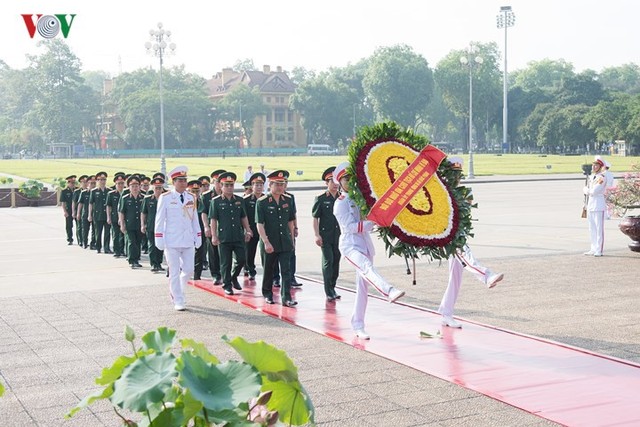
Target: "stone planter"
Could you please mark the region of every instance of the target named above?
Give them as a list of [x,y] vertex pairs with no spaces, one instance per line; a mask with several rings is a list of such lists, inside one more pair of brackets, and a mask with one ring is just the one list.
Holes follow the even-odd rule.
[[636,252],[640,252],[640,216],[624,216],[620,222],[619,227],[622,233],[628,236],[632,241],[628,246],[632,251]]

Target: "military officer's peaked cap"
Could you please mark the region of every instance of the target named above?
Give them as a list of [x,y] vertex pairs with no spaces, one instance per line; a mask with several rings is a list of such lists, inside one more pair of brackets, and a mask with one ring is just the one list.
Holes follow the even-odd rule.
[[115,175],[113,179],[114,182],[124,182],[125,180],[125,175],[123,174],[119,174],[119,173]]
[[187,183],[188,188],[197,189],[199,189],[201,184],[202,183],[198,180],[192,180]]
[[336,184],[339,184],[340,180],[345,176],[348,175],[347,170],[351,163],[347,162],[343,162],[336,166],[336,167],[334,171],[333,172],[333,179]]
[[136,182],[134,183],[140,184],[140,177],[137,175],[133,174],[127,178],[127,185],[131,185],[131,183]]
[[173,180],[177,179],[182,178],[186,179],[187,177],[188,170],[187,166],[182,165],[176,167],[172,170],[169,173],[170,178]]
[[120,175],[124,176],[126,175],[125,172],[121,171],[119,171],[115,173],[114,176],[116,175]]
[[76,179],[78,177],[75,175],[71,175],[67,177],[64,179],[67,181],[72,181]]
[[142,175],[141,178],[141,182],[147,184],[145,183],[150,183],[151,180],[152,179],[144,175]]
[[235,173],[231,172],[223,172],[225,173],[221,173],[218,177],[218,181],[222,183],[235,183],[237,176]]
[[96,176],[95,175],[91,175],[86,178],[90,181],[94,181],[96,180]]
[[217,180],[219,176],[220,175],[225,172],[226,172],[226,170],[220,169],[218,170],[216,170],[211,173],[210,176],[213,180]]
[[593,163],[594,164],[598,164],[602,167],[605,167],[605,161],[599,156],[595,156]]
[[264,174],[260,172],[258,172],[252,174],[248,182],[251,184],[249,185],[251,185],[256,182],[260,182],[264,183],[266,180],[266,178]]
[[151,179],[151,184],[155,186],[163,186],[165,182],[163,178],[159,177],[158,177]]
[[100,172],[99,172],[95,175],[97,179],[101,178],[105,178],[105,180],[108,176],[108,174],[106,172],[102,171]]
[[285,170],[275,170],[268,175],[268,179],[271,181],[276,182],[285,182],[290,174]]
[[210,177],[208,176],[201,176],[197,179],[204,185],[206,182],[206,184],[210,184]]
[[243,188],[248,189],[252,187],[252,185],[250,181],[246,181],[242,184]]
[[333,166],[328,168],[323,172],[322,176],[322,180],[325,181],[329,180],[333,178],[333,173],[336,168]]
[[88,179],[88,175],[82,175],[79,177],[79,181],[87,180]]
[[451,164],[452,169],[455,170],[462,170],[464,162],[463,158],[455,156],[453,157],[448,157],[447,159]]
[[164,181],[166,178],[166,176],[161,172],[157,172],[152,175],[152,179],[159,177],[161,177]]

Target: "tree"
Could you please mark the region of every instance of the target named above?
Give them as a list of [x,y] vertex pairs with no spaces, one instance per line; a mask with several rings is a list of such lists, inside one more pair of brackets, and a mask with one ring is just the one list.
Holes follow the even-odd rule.
[[584,118],[584,124],[595,133],[596,140],[600,142],[609,142],[617,140],[624,140],[635,144],[640,143],[640,121],[637,119],[640,114],[640,95],[631,96],[625,93],[615,93],[610,100],[603,100],[589,110]]
[[560,82],[558,89],[554,95],[557,101],[565,105],[580,104],[588,105],[592,106],[598,103],[604,96],[604,92],[595,72],[588,70],[582,73],[572,76],[563,77]]
[[253,125],[257,117],[268,113],[270,108],[263,102],[261,94],[258,87],[251,88],[247,85],[243,84],[239,84],[228,94],[227,94],[217,106],[226,117],[240,126],[237,129],[238,144],[237,148],[241,149],[240,142],[243,134],[249,143],[253,135]]
[[635,94],[640,93],[640,66],[634,63],[630,63],[619,66],[606,68],[601,71],[598,77],[598,81],[601,83],[604,90],[615,92],[623,92],[631,94]]
[[256,68],[252,59],[248,58],[242,60],[238,59],[233,66],[233,70],[240,71],[240,72],[245,71],[252,71],[256,70]]
[[575,75],[573,65],[563,59],[557,60],[544,59],[539,61],[533,61],[529,62],[526,68],[512,74],[513,87],[517,86],[526,91],[531,91],[537,89],[545,91],[552,91],[558,88],[563,78],[572,77]]
[[405,127],[415,128],[419,121],[420,116],[426,108],[431,98],[433,89],[433,76],[426,59],[414,52],[412,48],[406,45],[397,45],[390,47],[384,47],[377,49],[368,61],[368,66],[364,75],[363,84],[364,92],[374,109],[377,120],[392,120]]
[[547,146],[551,152],[555,152],[558,148],[563,152],[571,151],[579,147],[585,147],[593,141],[595,136],[593,131],[584,125],[583,121],[589,107],[585,105],[569,105],[567,106],[554,106],[547,110],[539,126],[538,141],[538,146]]

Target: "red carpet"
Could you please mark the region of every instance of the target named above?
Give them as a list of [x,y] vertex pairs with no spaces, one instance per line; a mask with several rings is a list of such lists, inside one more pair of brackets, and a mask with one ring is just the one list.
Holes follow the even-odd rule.
[[[611,426],[640,425],[640,365],[534,337],[458,319],[464,325],[462,330],[440,327],[440,316],[432,311],[400,302],[391,305],[381,298],[370,297],[366,317],[367,331],[372,337],[370,341],[355,338],[350,328],[350,319],[355,293],[341,288],[342,299],[334,303],[326,303],[322,285],[314,280],[299,278],[304,287],[294,290],[294,297],[300,304],[295,308],[264,304],[259,280],[255,285],[245,282],[243,291],[237,291],[235,296],[225,296],[221,288],[205,280],[190,282],[194,286],[222,297],[233,300],[269,315],[391,360],[491,397],[528,412],[561,424],[574,426],[585,425]],[[439,330],[443,333],[441,339],[419,339],[419,331],[435,333]]]

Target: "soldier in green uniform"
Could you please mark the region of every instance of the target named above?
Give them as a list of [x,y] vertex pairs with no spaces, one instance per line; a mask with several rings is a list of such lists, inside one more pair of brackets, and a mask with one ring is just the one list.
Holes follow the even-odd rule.
[[94,175],[90,175],[87,180],[88,185],[81,193],[79,197],[78,204],[79,215],[82,222],[82,240],[84,248],[90,247],[91,251],[95,249],[95,238],[93,235],[91,223],[88,219],[89,211],[89,206],[91,190],[95,188],[96,181]]
[[[242,290],[237,278],[245,264],[245,241],[249,240],[253,234],[250,228],[243,205],[243,198],[233,194],[236,177],[234,172],[226,172],[219,175],[218,179],[222,186],[222,195],[211,200],[210,215],[210,227],[212,236],[211,240],[213,245],[219,248],[221,272],[224,291],[227,295],[233,295],[233,289]],[[232,272],[232,264],[235,257],[235,265]]]
[[131,175],[127,181],[130,193],[121,197],[118,210],[119,214],[119,222],[121,227],[121,231],[125,234],[125,242],[127,249],[128,261],[132,269],[142,267],[140,263],[141,249],[141,207],[144,196],[140,191],[140,178],[136,175]]
[[[204,175],[198,178],[198,181],[200,181],[200,190],[199,194],[201,195],[209,191],[211,187],[211,177]],[[205,232],[203,231],[202,235],[204,243],[202,246],[201,251],[203,259],[202,260],[202,266],[203,270],[208,270],[209,268],[206,238]],[[199,213],[200,220],[202,221],[203,216]],[[203,227],[208,227],[208,224],[203,223]],[[197,200],[198,206],[200,203],[200,197]],[[206,218],[208,220],[208,212]]]
[[276,170],[268,175],[270,192],[256,201],[256,222],[261,241],[261,248],[265,253],[263,265],[264,269],[262,285],[262,293],[267,304],[273,304],[273,272],[275,264],[279,264],[282,277],[282,286],[280,290],[282,304],[288,307],[294,307],[297,303],[291,296],[290,256],[294,248],[294,236],[295,212],[290,196],[284,194],[286,171]]
[[109,190],[106,188],[107,172],[100,172],[96,174],[97,186],[91,191],[89,201],[89,209],[88,220],[92,223],[95,239],[95,246],[98,254],[104,246],[104,254],[111,254],[110,245],[110,226],[107,221],[106,201]]
[[[205,239],[204,230],[205,226],[201,215],[197,215],[201,234],[200,235],[201,241],[199,247],[194,250],[194,273],[193,280],[200,280],[202,272],[204,268],[204,261],[206,258]],[[192,180],[187,183],[187,191],[193,195],[197,210],[200,203],[200,192],[201,184],[200,180]]]
[[124,236],[121,230],[119,222],[118,208],[120,199],[124,190],[125,182],[124,173],[118,171],[113,179],[115,188],[107,194],[107,222],[111,225],[114,257],[117,258],[124,256],[125,252]]
[[80,213],[78,207],[79,202],[81,193],[87,187],[87,183],[88,175],[81,175],[78,179],[80,186],[76,188],[73,193],[72,210],[73,217],[75,221],[76,229],[76,240],[79,246],[83,246],[82,233],[82,222]]
[[322,254],[322,270],[325,294],[328,301],[332,301],[342,298],[335,292],[335,288],[339,274],[339,269],[341,256],[338,245],[340,234],[340,230],[339,225],[333,213],[333,207],[335,202],[339,195],[338,186],[333,180],[333,172],[336,167],[330,167],[323,172],[322,177],[327,186],[327,190],[317,196],[314,201],[312,209],[313,225],[315,236],[315,242],[321,248]]
[[[296,269],[296,263],[297,259],[295,251],[295,240],[298,236],[298,232],[297,219],[294,222],[294,248],[290,257],[291,287],[300,287],[303,285],[298,282],[295,277]],[[290,197],[292,205],[293,205],[294,215],[297,213],[295,198],[293,194],[287,191],[289,175],[289,171],[285,171],[285,190],[284,194]],[[280,271],[277,263],[274,269],[274,286],[279,287],[280,281]]]
[[256,271],[255,259],[259,240],[259,236],[256,225],[256,219],[255,208],[257,200],[264,195],[263,191],[266,178],[264,174],[259,172],[251,175],[248,181],[242,185],[246,187],[249,186],[253,191],[249,194],[244,196],[243,201],[244,208],[250,228],[252,232],[252,237],[246,243],[246,263],[245,270],[248,274],[251,281],[255,281]]
[[[153,190],[151,189],[151,185],[150,183],[151,179],[143,174],[140,174],[141,183],[140,186],[140,191],[143,196],[147,196],[148,195],[153,194]],[[149,250],[149,245],[147,236],[143,231],[141,239],[141,249],[144,254],[148,254]]]
[[207,250],[210,273],[215,285],[220,285],[221,283],[220,261],[218,248],[211,243],[211,231],[209,227],[209,221],[210,203],[213,198],[221,194],[221,186],[218,180],[218,176],[227,171],[220,169],[211,173],[211,183],[213,188],[207,192],[202,194],[200,198],[200,202],[198,206],[198,211],[203,221],[207,245]]
[[74,217],[73,210],[73,199],[75,188],[75,183],[76,175],[71,175],[65,178],[67,184],[60,194],[60,202],[62,207],[65,220],[65,228],[68,245],[73,245],[73,223]]
[[163,256],[163,251],[157,248],[155,244],[155,222],[157,206],[161,195],[164,191],[164,179],[158,177],[151,180],[151,184],[153,188],[152,194],[145,196],[142,204],[141,223],[141,232],[147,236],[149,247],[149,259],[151,267],[151,272],[166,271],[162,266]]

